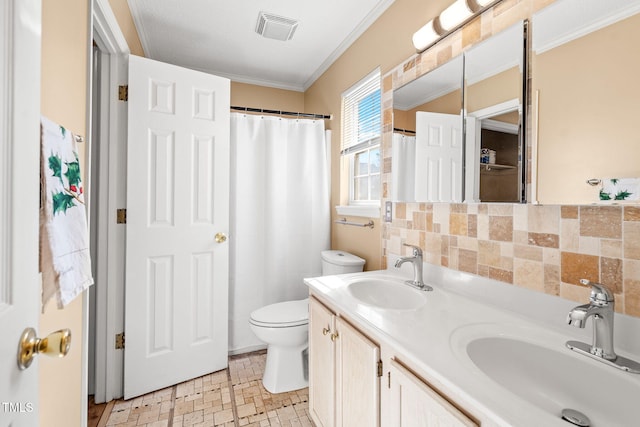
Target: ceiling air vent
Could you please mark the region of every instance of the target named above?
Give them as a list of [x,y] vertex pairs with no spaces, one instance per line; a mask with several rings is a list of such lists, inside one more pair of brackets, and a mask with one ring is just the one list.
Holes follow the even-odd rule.
[[290,40],[293,36],[298,26],[298,21],[264,12],[260,12],[256,27],[256,32],[264,37],[284,41]]

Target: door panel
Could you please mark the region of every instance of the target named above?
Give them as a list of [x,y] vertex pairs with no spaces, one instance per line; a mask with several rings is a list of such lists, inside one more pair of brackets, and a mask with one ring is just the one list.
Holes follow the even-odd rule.
[[125,337],[125,399],[225,368],[228,354],[228,241],[216,242],[215,234],[228,232],[229,178],[229,80],[131,55],[129,62],[129,123],[127,177],[127,213]]
[[478,424],[401,364],[395,360],[391,360],[390,372],[391,384],[391,408],[390,413],[392,418],[391,423],[396,427],[478,427]]
[[0,276],[0,379],[0,426],[38,426],[38,356],[29,368],[21,371],[17,365],[18,342],[23,330],[28,327],[38,328],[40,301],[40,282],[38,272],[38,231],[39,187],[40,93],[40,46],[41,2],[36,0],[8,0],[0,4],[0,73],[0,164],[0,195]]
[[462,122],[459,115],[454,115],[424,112],[416,112],[416,164],[415,173],[416,191],[415,200],[438,202],[462,201],[463,171]]
[[319,427],[333,427],[335,423],[335,386],[336,382],[335,371],[335,345],[331,337],[335,330],[334,317],[333,313],[312,297],[310,298],[309,309],[310,320],[309,325],[309,391],[310,395],[309,410],[314,423]]
[[[338,421],[336,425],[340,427],[347,427],[359,425],[375,427],[380,425],[380,378],[377,371],[378,363],[380,359],[380,351],[379,347],[342,318],[336,318],[336,329],[339,342],[337,356],[339,386],[336,396],[338,411],[337,417]],[[352,400],[353,395],[359,397]]]

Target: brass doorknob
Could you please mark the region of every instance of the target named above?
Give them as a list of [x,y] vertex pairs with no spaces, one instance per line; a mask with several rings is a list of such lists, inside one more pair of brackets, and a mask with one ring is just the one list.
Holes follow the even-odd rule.
[[215,236],[215,241],[218,243],[222,243],[226,241],[227,240],[227,236],[223,233],[222,232],[218,232]]
[[31,328],[26,328],[22,334],[19,344],[17,360],[19,368],[23,370],[30,366],[36,354],[42,353],[51,356],[63,357],[67,355],[70,349],[71,337],[71,331],[68,329],[59,330],[50,334],[46,338],[37,338],[35,329]]

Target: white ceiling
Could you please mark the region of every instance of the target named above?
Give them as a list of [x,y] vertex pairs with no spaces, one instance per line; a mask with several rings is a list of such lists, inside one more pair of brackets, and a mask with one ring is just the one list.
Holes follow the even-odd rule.
[[[152,59],[227,77],[235,81],[304,92],[395,0],[237,0],[233,1],[213,0],[127,0],[146,56]],[[300,21],[292,40],[282,41],[264,38],[254,31],[260,11]]]

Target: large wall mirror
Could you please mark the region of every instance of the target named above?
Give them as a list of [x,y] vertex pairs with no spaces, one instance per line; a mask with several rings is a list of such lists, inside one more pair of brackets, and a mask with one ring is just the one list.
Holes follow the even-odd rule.
[[[590,203],[599,202],[601,189],[609,199],[628,197],[637,201],[640,172],[640,133],[637,128],[640,115],[640,48],[636,45],[640,39],[640,0],[559,0],[532,16],[532,84],[537,106],[538,151],[537,158],[537,202],[551,204]],[[611,178],[619,178],[628,183],[629,188],[611,188]],[[594,187],[586,183],[593,179]]]
[[428,201],[435,202],[462,201],[463,195],[463,118],[462,114],[463,98],[462,86],[463,78],[463,57],[459,56],[404,86],[394,91],[394,132],[392,146],[392,186],[391,193],[393,201],[416,202]]
[[524,200],[523,166],[524,138],[522,133],[523,55],[523,22],[516,25],[480,43],[462,55],[458,56],[408,84],[395,90],[393,94],[394,128],[392,155],[391,199],[395,201],[414,202],[519,202]]

